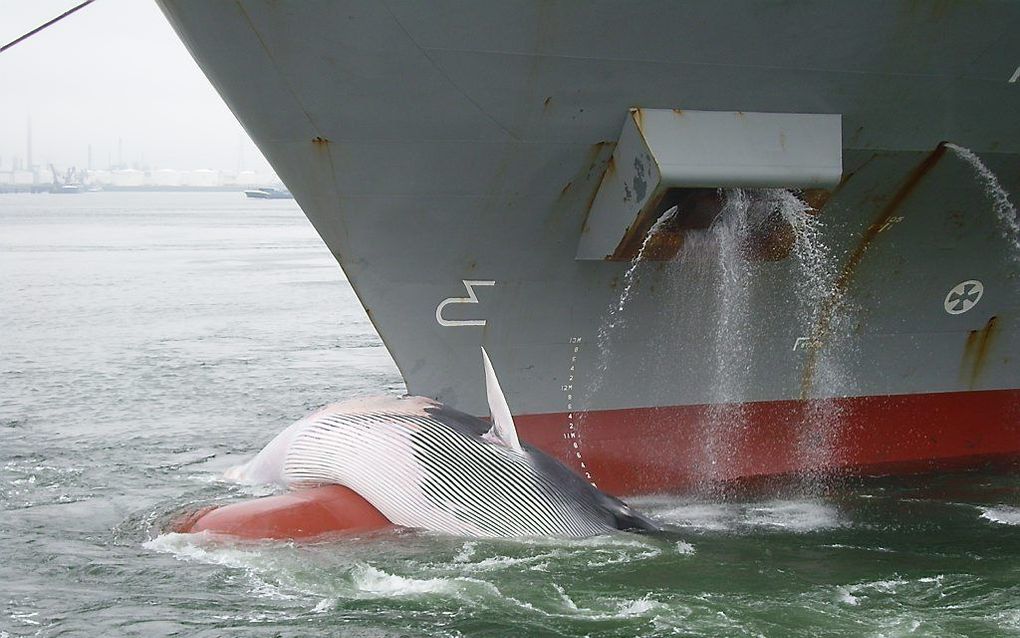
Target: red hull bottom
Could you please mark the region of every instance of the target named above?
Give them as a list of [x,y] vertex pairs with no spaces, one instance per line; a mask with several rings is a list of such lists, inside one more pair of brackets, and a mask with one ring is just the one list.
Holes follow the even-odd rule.
[[1020,458],[1020,390],[1005,390],[862,397],[813,401],[781,401],[710,406],[706,405],[627,409],[573,414],[574,428],[568,413],[515,416],[521,438],[548,452],[595,482],[601,489],[618,495],[685,491],[710,483],[738,482],[772,477],[825,474],[894,474],[978,467],[991,460]]

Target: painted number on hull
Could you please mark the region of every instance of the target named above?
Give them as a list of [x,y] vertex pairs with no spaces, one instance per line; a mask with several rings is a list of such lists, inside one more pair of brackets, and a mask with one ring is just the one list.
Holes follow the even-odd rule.
[[944,308],[946,312],[952,315],[962,314],[972,309],[980,300],[983,295],[983,284],[977,280],[967,280],[956,285],[949,291],[944,301]]
[[482,319],[468,320],[456,320],[446,319],[443,315],[443,311],[446,306],[452,304],[475,304],[479,303],[478,299],[474,290],[474,286],[494,286],[496,281],[474,280],[462,280],[464,286],[468,294],[467,297],[451,297],[443,300],[436,308],[435,316],[437,321],[440,326],[448,327],[469,326],[482,326],[486,325],[486,320]]

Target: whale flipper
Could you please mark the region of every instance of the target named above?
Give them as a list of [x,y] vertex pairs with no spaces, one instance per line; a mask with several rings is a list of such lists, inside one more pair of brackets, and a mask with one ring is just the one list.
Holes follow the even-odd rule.
[[522,454],[523,452],[512,416],[507,402],[485,349],[481,347],[485,376],[486,394],[492,422],[492,428],[483,436],[488,440],[500,443],[510,449]]

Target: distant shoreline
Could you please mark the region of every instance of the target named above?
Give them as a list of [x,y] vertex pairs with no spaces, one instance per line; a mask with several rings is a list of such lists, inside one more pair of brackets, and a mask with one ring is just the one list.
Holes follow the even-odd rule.
[[[147,185],[143,186],[104,186],[99,192],[233,192],[242,193],[246,190],[261,188],[264,186],[245,185],[231,186],[211,186],[207,187],[195,186],[172,186]],[[0,185],[0,194],[26,193],[45,194],[51,194],[52,185],[46,184],[44,185]],[[88,194],[86,192],[72,194]]]

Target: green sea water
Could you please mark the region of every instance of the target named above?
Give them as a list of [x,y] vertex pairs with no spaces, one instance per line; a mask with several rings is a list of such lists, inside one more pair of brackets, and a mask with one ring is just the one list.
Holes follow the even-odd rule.
[[1020,636],[1020,474],[993,472],[859,479],[793,491],[635,498],[631,500],[671,529],[660,537],[619,534],[590,539],[475,540],[404,531],[294,543],[245,543],[166,533],[167,521],[194,506],[266,493],[220,481],[221,471],[251,455],[279,430],[324,403],[366,394],[403,392],[401,379],[332,258],[292,201],[251,201],[230,193],[90,193],[78,195],[0,195],[0,636],[376,636],[461,635],[638,636]]

